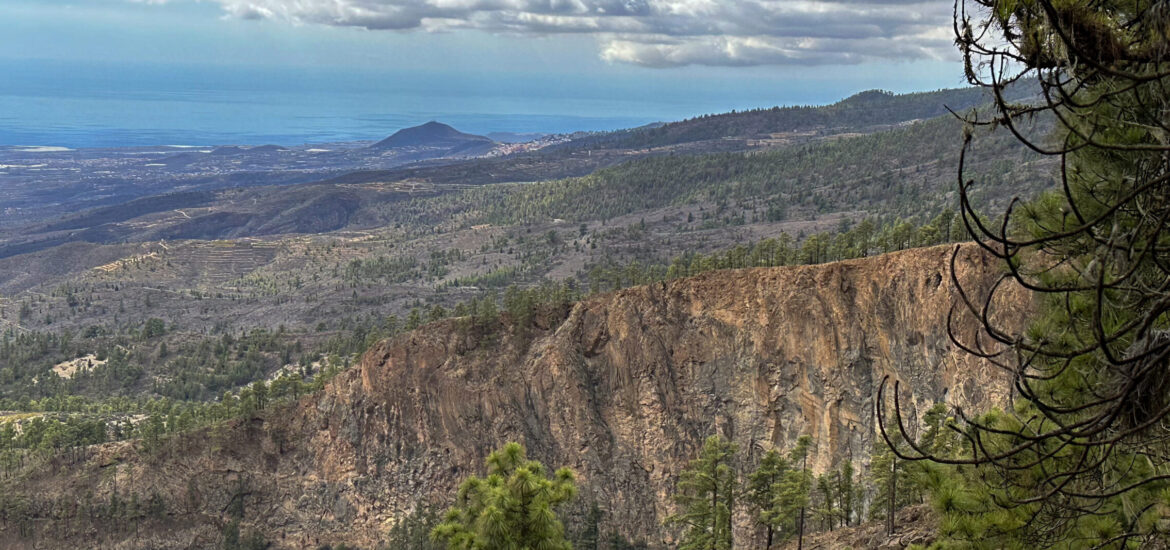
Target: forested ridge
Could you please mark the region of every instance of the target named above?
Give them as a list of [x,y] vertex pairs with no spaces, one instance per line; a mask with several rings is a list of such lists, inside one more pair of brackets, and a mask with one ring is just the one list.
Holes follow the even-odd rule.
[[[827,133],[860,131],[883,125],[891,125],[941,116],[951,111],[962,111],[990,103],[991,97],[987,91],[973,87],[968,87],[906,94],[895,94],[880,90],[863,91],[833,104],[821,106],[774,107],[702,116],[649,128],[640,128],[598,137],[592,142],[616,147],[644,148],[733,137],[760,137],[801,131]],[[1005,92],[1011,99],[1023,99],[1036,92],[1029,84],[1022,83]]]
[[[559,219],[577,221],[610,218],[668,206],[733,201],[778,220],[793,216],[852,210],[888,213],[906,218],[930,217],[956,202],[952,171],[959,154],[953,143],[961,136],[963,124],[949,114],[895,130],[763,152],[659,156],[630,161],[583,177],[535,183],[489,186],[401,205],[387,216],[409,222],[436,223],[453,218],[463,223],[519,224]],[[1037,167],[1030,167],[1023,149],[1007,133],[996,133],[979,140],[974,170],[984,176],[974,195],[982,202],[1029,195],[1050,184]],[[1040,134],[1044,124],[1030,130]]]

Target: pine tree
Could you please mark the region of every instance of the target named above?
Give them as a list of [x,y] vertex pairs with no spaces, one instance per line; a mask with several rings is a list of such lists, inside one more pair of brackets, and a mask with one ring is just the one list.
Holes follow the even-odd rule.
[[776,514],[773,504],[777,500],[783,479],[789,470],[789,465],[787,461],[780,453],[773,449],[766,452],[761,459],[755,471],[749,475],[747,484],[745,497],[755,510],[757,519],[766,529],[766,549],[770,549],[773,544],[777,530],[782,527],[782,523]]
[[[1170,352],[1170,222],[1170,143],[1166,131],[1169,108],[1166,1],[967,0],[956,11],[956,42],[963,54],[968,82],[994,92],[994,108],[969,112],[962,150],[966,151],[984,128],[1008,128],[1016,139],[1052,162],[1052,191],[999,213],[977,212],[969,200],[972,188],[982,183],[970,166],[959,165],[961,217],[972,237],[1006,269],[1000,289],[1025,288],[1036,306],[1023,328],[1008,326],[996,293],[963,303],[957,313],[978,321],[981,331],[959,343],[1010,377],[1013,395],[1010,409],[963,415],[962,444],[949,455],[927,452],[935,467],[923,469],[940,522],[939,547],[988,548],[1132,548],[1161,546],[1166,541],[1170,466],[1164,428],[1170,415],[1170,379],[1167,375]],[[1023,85],[1040,96],[1025,103],[1008,102],[999,91]],[[1051,120],[1056,131],[1046,135],[1031,131],[1033,120]]]
[[268,405],[269,390],[268,386],[264,380],[257,380],[252,385],[252,395],[258,409],[263,409]]
[[409,313],[405,328],[407,331],[416,329],[423,324],[422,314],[419,308],[415,307]]
[[953,423],[953,419],[947,415],[947,409],[945,403],[935,403],[923,416],[924,431],[919,439],[918,448],[923,451],[941,456],[946,456],[952,453],[958,442],[956,433],[947,426]]
[[[883,438],[877,437],[873,446],[869,473],[874,492],[874,497],[869,509],[869,520],[885,520],[887,535],[892,535],[896,529],[895,520],[896,511],[921,499],[921,493],[912,482],[912,473],[908,471],[907,464],[897,456]],[[888,434],[891,442],[905,454],[903,439],[899,431],[895,430]]]
[[855,473],[851,460],[846,460],[837,474],[835,487],[836,497],[840,507],[840,512],[844,526],[850,526],[854,519],[856,504],[860,501],[857,497],[858,487],[854,480]]
[[807,458],[811,451],[813,441],[811,436],[805,435],[798,438],[796,446],[790,451],[789,460],[793,465],[800,465],[799,469],[793,469],[788,471],[781,485],[777,500],[774,505],[776,517],[787,524],[794,525],[798,540],[798,548],[802,548],[805,529],[806,510],[810,502],[810,495],[812,487],[812,476],[807,467]]
[[511,550],[518,549],[571,550],[571,544],[565,540],[565,530],[555,510],[575,496],[574,474],[568,468],[561,468],[550,478],[541,462],[527,459],[524,447],[512,441],[487,458],[488,475],[483,478],[472,476],[460,485],[455,506],[447,511],[442,522],[431,531],[431,538],[446,542],[450,550]]
[[706,440],[699,454],[680,475],[675,499],[681,510],[667,519],[667,523],[683,525],[684,529],[678,550],[729,550],[733,547],[732,528],[732,516],[737,488],[736,472],[731,462],[737,450],[736,445],[717,435],[713,435]]
[[816,477],[816,483],[817,491],[819,494],[819,505],[816,510],[816,514],[820,519],[822,524],[821,528],[831,531],[836,528],[836,520],[840,513],[836,500],[837,472],[823,474]]
[[430,532],[439,522],[438,511],[429,505],[419,504],[410,512],[400,519],[388,532],[386,538],[386,547],[395,550],[439,550],[443,547],[442,543],[431,539]]

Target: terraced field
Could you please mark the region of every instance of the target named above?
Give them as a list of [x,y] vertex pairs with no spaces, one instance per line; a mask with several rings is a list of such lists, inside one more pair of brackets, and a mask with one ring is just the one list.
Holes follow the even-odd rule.
[[181,269],[187,269],[201,278],[204,283],[211,285],[219,285],[243,276],[271,262],[276,256],[279,245],[275,243],[242,241],[216,241],[209,243],[195,243],[179,248],[166,259]]

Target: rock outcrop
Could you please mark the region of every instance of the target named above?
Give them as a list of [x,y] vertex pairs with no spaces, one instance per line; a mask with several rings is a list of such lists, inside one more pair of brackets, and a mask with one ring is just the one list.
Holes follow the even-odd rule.
[[[511,327],[505,318],[493,331],[466,330],[459,320],[444,321],[375,345],[356,367],[341,374],[323,391],[290,406],[172,439],[162,450],[146,456],[128,442],[94,448],[70,465],[61,459],[5,487],[22,493],[33,527],[0,533],[0,546],[8,548],[66,547],[73,541],[95,540],[110,548],[213,546],[233,506],[245,506],[243,528],[260,530],[277,547],[302,548],[331,542],[374,548],[394,521],[420,501],[449,502],[458,481],[480,469],[484,455],[508,440],[522,441],[535,459],[576,470],[582,487],[578,503],[596,502],[604,512],[602,530],[666,545],[674,534],[661,523],[674,508],[670,496],[678,474],[707,435],[718,432],[737,442],[745,462],[769,447],[788,448],[800,434],[812,434],[817,444],[809,464],[823,472],[849,456],[864,469],[875,432],[875,390],[886,376],[912,391],[907,410],[920,414],[935,400],[976,408],[1005,401],[1009,387],[1000,373],[950,343],[946,321],[957,296],[948,267],[953,248],[937,247],[818,266],[723,271],[591,297],[562,312],[546,312],[529,327]],[[119,494],[160,495],[167,512],[126,529],[69,517],[85,494],[108,501],[115,477]],[[955,260],[956,272],[968,292],[979,296],[999,274],[995,262],[967,245]],[[1030,307],[1023,293],[1008,288],[996,312],[1006,322],[1018,324]],[[961,314],[952,323],[965,338],[973,338],[975,322]],[[745,515],[736,535],[747,544],[755,535]]]

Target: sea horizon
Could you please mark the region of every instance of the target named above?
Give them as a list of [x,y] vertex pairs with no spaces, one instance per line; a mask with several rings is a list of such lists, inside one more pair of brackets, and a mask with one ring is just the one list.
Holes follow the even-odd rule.
[[602,83],[581,74],[537,75],[515,73],[357,72],[347,68],[311,67],[176,66],[153,63],[74,62],[0,59],[0,73],[12,76],[0,82],[0,146],[94,148],[187,145],[195,146],[276,144],[284,146],[379,140],[402,128],[436,120],[468,133],[483,134],[495,132],[557,134],[581,131],[610,131],[734,110],[789,105],[830,103],[859,91],[838,83],[814,88],[807,86],[777,86],[774,80],[746,81],[731,87],[716,81],[688,81],[666,73],[655,79],[615,79]]

